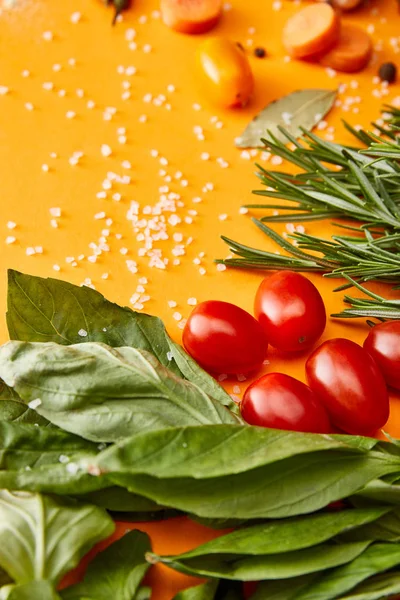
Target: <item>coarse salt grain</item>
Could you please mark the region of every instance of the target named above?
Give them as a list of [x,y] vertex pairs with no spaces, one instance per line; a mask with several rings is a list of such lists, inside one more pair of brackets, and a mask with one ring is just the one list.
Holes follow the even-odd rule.
[[27,256],[31,256],[35,254],[35,249],[32,247],[27,247],[26,250],[26,254]]
[[78,332],[78,335],[81,337],[87,337],[88,333],[85,329],[81,328]]
[[7,228],[10,229],[14,229],[16,227],[16,223],[13,221],[8,221],[7,224]]
[[61,268],[58,264],[54,264],[53,266],[53,270],[57,271],[57,272],[61,270]]
[[42,33],[42,38],[46,41],[52,41],[54,36],[52,32],[50,31],[46,31]]
[[16,241],[16,237],[14,236],[7,236],[5,240],[5,243],[8,244],[12,244]]
[[102,156],[107,157],[111,156],[112,152],[112,151],[111,147],[107,144],[102,144],[101,147],[101,152]]
[[25,107],[28,111],[32,111],[34,110],[34,106],[31,102],[27,102],[26,104],[25,102]]
[[49,165],[45,164],[42,164],[41,168],[43,172],[48,172],[49,170]]
[[168,301],[168,305],[170,308],[174,308],[178,305],[177,304],[175,301],[171,300]]
[[57,207],[52,207],[54,208],[50,208],[49,211],[51,215],[51,216],[56,217],[61,217],[61,208]]
[[220,263],[221,264],[217,264],[217,270],[223,272],[221,271],[225,271],[227,267],[224,264]]
[[9,88],[6,86],[2,86],[4,85],[0,86],[0,95],[5,95],[9,92]]
[[187,304],[191,306],[195,306],[197,303],[197,299],[194,297],[192,297],[187,300]]
[[54,87],[54,86],[53,82],[44,82],[41,87],[47,91],[51,91]]
[[94,219],[97,220],[104,219],[106,217],[106,213],[104,211],[100,211],[102,212],[97,213],[94,215]]
[[76,114],[75,111],[69,110],[68,112],[67,110],[66,117],[67,119],[71,119],[75,118]]
[[78,11],[71,14],[70,21],[74,24],[78,23],[81,19],[82,16],[80,12],[79,13]]

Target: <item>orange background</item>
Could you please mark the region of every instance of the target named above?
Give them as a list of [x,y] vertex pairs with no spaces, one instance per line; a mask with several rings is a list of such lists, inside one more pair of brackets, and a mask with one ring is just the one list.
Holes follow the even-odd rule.
[[[359,12],[343,17],[371,31],[376,50],[370,67],[362,74],[330,76],[325,70],[315,65],[286,60],[279,36],[286,18],[298,8],[298,2],[287,1],[231,0],[215,33],[241,42],[247,50],[256,80],[256,95],[244,110],[221,110],[209,104],[196,89],[193,54],[202,36],[190,37],[170,32],[160,20],[156,0],[136,0],[117,27],[110,27],[112,13],[98,0],[70,0],[58,3],[44,0],[4,0],[0,18],[0,86],[8,87],[0,97],[0,176],[2,197],[0,201],[0,287],[1,315],[6,310],[6,271],[9,267],[37,275],[59,277],[80,285],[86,280],[112,300],[128,306],[133,293],[146,311],[161,316],[173,338],[180,340],[181,333],[174,312],[185,318],[190,312],[189,297],[200,301],[212,298],[232,301],[251,312],[254,294],[263,275],[236,271],[219,272],[212,259],[225,256],[228,250],[218,237],[223,234],[248,244],[272,250],[277,249],[238,211],[241,205],[255,200],[250,191],[258,186],[253,162],[271,163],[236,149],[233,142],[247,123],[265,104],[301,87],[339,88],[341,105],[333,110],[328,120],[336,141],[349,141],[340,123],[341,118],[365,126],[378,117],[382,102],[396,101],[400,86],[384,87],[373,79],[381,62],[397,59],[399,15],[396,0],[374,0]],[[181,518],[172,522],[138,525],[150,534],[156,552],[173,553],[188,549],[216,534]],[[168,263],[165,269],[151,268],[141,236],[161,195],[174,192],[171,205],[160,212],[165,219],[165,238],[151,244]],[[170,600],[176,592],[194,580],[157,567],[150,576],[154,589],[153,600]],[[368,329],[362,320],[353,323],[329,320],[323,337],[346,336],[362,343]],[[285,372],[304,380],[304,357],[291,358],[271,351],[269,369]],[[312,277],[325,298],[328,313],[342,308],[341,295],[332,293],[337,281]],[[393,396],[391,417],[386,430],[400,437],[400,400]],[[135,231],[127,213],[133,200],[139,202],[139,226]],[[320,223],[306,226],[306,231],[328,234],[333,230]],[[263,61],[252,56],[251,47],[264,46],[269,54]],[[239,385],[241,394],[248,382],[228,381],[227,390]],[[126,260],[137,261],[137,274],[129,271]],[[100,151],[103,144],[109,145],[113,153],[106,158]],[[28,256],[27,248],[41,246],[44,251]],[[111,171],[111,189],[103,190],[103,182]],[[1,317],[1,339],[7,339],[5,320]],[[77,165],[69,164],[75,152],[82,153]],[[61,217],[52,216],[50,208],[61,208]],[[122,175],[130,175],[129,184],[117,180]],[[13,230],[6,227],[9,220],[17,224]],[[14,243],[5,243],[8,236],[16,237]],[[200,159],[203,152],[210,154],[209,160]],[[122,161],[130,161],[131,168],[124,168]],[[181,222],[169,221],[175,213]],[[320,135],[333,136],[326,128]],[[119,526],[120,535],[127,525]],[[176,301],[172,309],[167,301]],[[285,231],[284,223],[276,230]]]

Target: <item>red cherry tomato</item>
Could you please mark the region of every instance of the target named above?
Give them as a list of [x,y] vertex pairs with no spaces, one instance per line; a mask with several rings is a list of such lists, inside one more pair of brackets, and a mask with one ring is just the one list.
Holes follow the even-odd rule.
[[298,273],[290,271],[281,271],[263,280],[257,292],[255,300],[255,315],[263,328],[270,344],[279,350],[288,351],[299,351],[309,349],[323,333],[326,322],[326,316],[324,304],[320,293],[310,280]]
[[308,386],[292,377],[279,373],[269,373],[251,384],[247,389],[241,403],[241,414],[245,421],[250,424],[265,427],[303,432],[322,433],[327,433],[331,431],[328,415],[325,409],[316,396]]
[[377,325],[372,328],[363,344],[364,348],[375,359],[379,366],[388,385],[400,390],[400,321],[388,321]]
[[183,331],[183,344],[188,353],[205,369],[213,372],[231,374],[246,373],[260,368],[267,353],[267,341],[260,325],[254,317],[239,307],[230,303],[219,301],[207,301],[198,305],[192,312]]
[[310,356],[306,364],[306,372],[309,385],[325,406],[331,422],[342,430],[350,434],[363,435],[370,435],[385,424],[389,415],[389,400],[386,385],[382,374],[376,362],[361,346],[347,339],[338,338],[329,340],[320,345]]

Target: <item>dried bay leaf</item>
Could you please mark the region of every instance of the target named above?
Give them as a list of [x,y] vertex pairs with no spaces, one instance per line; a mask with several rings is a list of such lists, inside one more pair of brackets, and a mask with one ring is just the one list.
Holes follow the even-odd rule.
[[235,141],[236,146],[242,148],[257,147],[264,147],[260,138],[267,138],[269,132],[282,142],[288,141],[278,127],[282,127],[295,137],[299,137],[302,133],[302,129],[312,130],[324,117],[333,106],[337,94],[336,90],[312,89],[305,89],[296,91],[268,104],[249,124],[244,131]]

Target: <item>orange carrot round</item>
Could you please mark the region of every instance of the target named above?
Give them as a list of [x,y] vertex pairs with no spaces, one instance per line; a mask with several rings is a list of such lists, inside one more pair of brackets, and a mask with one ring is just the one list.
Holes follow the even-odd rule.
[[222,7],[222,0],[161,0],[160,6],[162,18],[165,24],[172,29],[179,32],[189,34],[198,34],[206,32],[213,28],[217,23],[221,15]]
[[340,20],[337,14],[329,4],[321,3],[316,3],[303,8],[289,19],[286,24],[283,31],[283,43],[288,53],[295,58],[308,58],[327,51],[336,44],[339,38],[340,28]]
[[360,28],[351,24],[343,24],[341,29],[338,44],[325,54],[319,59],[319,63],[323,66],[344,72],[351,73],[360,71],[367,65],[370,59],[372,51],[372,44],[370,36]]

